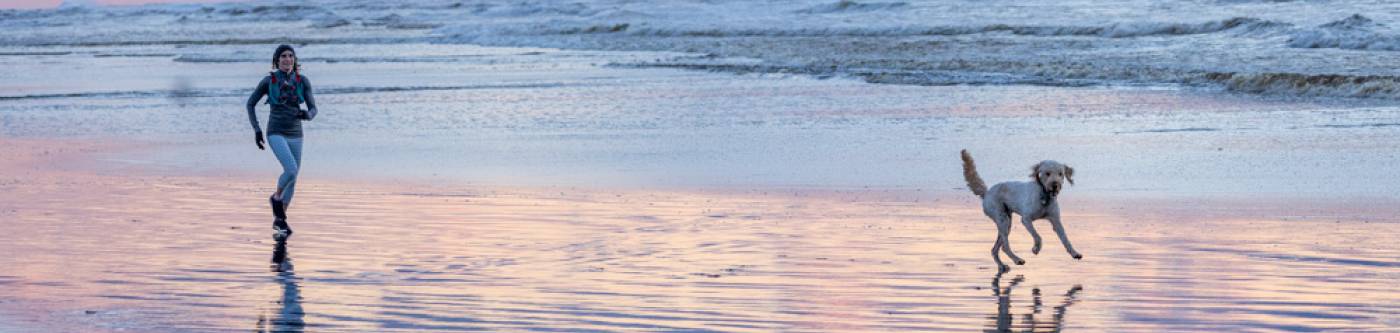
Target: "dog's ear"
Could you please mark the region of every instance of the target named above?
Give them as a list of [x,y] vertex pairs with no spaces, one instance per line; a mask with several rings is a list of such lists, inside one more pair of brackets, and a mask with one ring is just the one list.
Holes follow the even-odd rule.
[[1073,168],[1068,166],[1069,165],[1065,165],[1065,178],[1072,186],[1074,183],[1073,178],[1074,170]]
[[1030,178],[1039,179],[1039,170],[1041,166],[1041,165],[1045,163],[1045,161],[1041,161],[1036,164],[1031,166],[1030,171],[1031,169],[1031,172],[1029,176]]

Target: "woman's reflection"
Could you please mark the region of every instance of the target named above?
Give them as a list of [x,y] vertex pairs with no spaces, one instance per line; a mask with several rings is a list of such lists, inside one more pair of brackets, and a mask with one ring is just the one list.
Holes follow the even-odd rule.
[[272,258],[271,268],[273,272],[277,273],[276,280],[281,284],[282,292],[279,300],[272,302],[275,306],[268,309],[260,315],[257,325],[257,332],[303,332],[305,325],[303,320],[304,314],[301,304],[298,281],[293,270],[292,262],[288,257],[285,240],[279,240],[276,244]]
[[998,273],[992,281],[992,289],[998,301],[998,310],[997,315],[988,317],[995,322],[994,326],[990,324],[984,332],[1011,332],[1015,331],[1038,332],[1057,332],[1061,331],[1066,310],[1070,306],[1078,302],[1076,295],[1083,289],[1081,285],[1074,285],[1064,294],[1062,303],[1054,308],[1054,314],[1050,320],[1038,319],[1037,316],[1041,315],[1043,307],[1039,288],[1033,288],[1032,293],[1032,304],[1030,312],[1022,316],[1021,324],[1014,323],[1013,316],[1011,312],[1011,294],[1015,287],[1025,280],[1023,276],[1019,275],[1014,278],[1003,288],[1000,281],[1002,274]]

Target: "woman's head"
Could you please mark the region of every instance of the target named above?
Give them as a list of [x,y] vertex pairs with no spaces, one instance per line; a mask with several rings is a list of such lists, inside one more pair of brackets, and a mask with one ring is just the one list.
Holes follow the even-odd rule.
[[289,45],[284,44],[277,47],[272,60],[272,64],[275,69],[286,71],[299,71],[299,62],[298,64],[295,50]]

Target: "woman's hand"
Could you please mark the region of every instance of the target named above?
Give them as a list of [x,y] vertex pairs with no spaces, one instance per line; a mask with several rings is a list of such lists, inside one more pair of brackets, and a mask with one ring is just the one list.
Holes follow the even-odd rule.
[[256,131],[255,134],[255,142],[259,150],[265,150],[264,144],[265,142],[263,134],[261,131]]

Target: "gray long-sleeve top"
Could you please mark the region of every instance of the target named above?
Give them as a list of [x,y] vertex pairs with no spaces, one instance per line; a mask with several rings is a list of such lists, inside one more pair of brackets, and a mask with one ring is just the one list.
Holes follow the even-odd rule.
[[[302,74],[300,82],[305,100],[303,101],[298,98],[280,98],[287,103],[279,103],[279,101],[270,101],[271,106],[266,134],[271,135],[281,135],[294,138],[302,137],[301,121],[314,119],[317,113],[317,109],[313,95],[312,86],[307,78]],[[261,131],[255,111],[256,105],[264,96],[268,95],[268,90],[277,87],[271,87],[271,76],[266,76],[261,81],[247,101],[246,106],[251,125],[257,131]],[[271,75],[277,75],[279,83],[286,82],[294,82],[290,74],[280,71],[276,71]],[[298,117],[302,101],[306,104],[307,108],[303,117]]]

